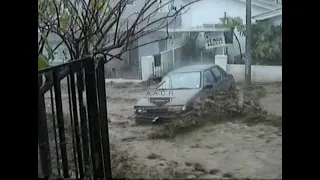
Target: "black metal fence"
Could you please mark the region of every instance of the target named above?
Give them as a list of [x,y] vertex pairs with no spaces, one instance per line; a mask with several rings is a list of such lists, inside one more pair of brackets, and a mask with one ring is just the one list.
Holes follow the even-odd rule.
[[104,59],[95,60],[90,57],[88,57],[38,71],[38,133],[39,159],[38,177],[57,178],[75,178],[79,179],[86,178],[111,178],[111,170],[108,127],[106,93],[104,71]]

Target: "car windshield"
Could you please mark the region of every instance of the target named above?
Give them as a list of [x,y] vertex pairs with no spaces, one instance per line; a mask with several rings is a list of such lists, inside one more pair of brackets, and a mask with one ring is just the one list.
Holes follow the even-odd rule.
[[197,72],[188,72],[172,73],[168,75],[165,76],[160,84],[157,89],[191,89],[200,88],[201,86],[201,74],[198,70]]

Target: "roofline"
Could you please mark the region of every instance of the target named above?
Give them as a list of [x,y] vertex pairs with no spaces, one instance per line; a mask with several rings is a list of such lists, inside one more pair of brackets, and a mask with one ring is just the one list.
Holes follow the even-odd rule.
[[[270,10],[274,10],[280,7],[282,7],[282,5],[279,5],[268,2],[261,0],[251,0],[251,4],[262,8]],[[234,0],[236,1],[244,3],[246,3],[246,0]],[[185,1],[192,1],[190,0],[182,0]]]
[[166,31],[171,32],[223,32],[232,30],[229,28],[201,28],[187,27],[183,27],[181,28],[176,28],[160,29],[157,31],[168,32]]
[[[270,10],[274,10],[280,8],[278,7],[282,7],[282,5],[277,5],[272,3],[266,2],[262,0],[251,0],[251,4],[256,6]],[[243,3],[246,3],[246,0],[235,0]]]
[[253,20],[258,20],[258,21],[267,19],[272,18],[278,16],[282,16],[282,8],[277,8],[279,9],[274,10],[264,13],[263,13],[253,16],[252,17]]

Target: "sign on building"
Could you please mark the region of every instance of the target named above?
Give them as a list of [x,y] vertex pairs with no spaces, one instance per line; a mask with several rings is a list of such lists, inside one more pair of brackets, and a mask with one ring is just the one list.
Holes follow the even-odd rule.
[[231,30],[229,31],[225,31],[209,32],[205,32],[204,37],[205,35],[205,43],[206,49],[209,49],[221,47],[229,47],[233,45],[233,34]]

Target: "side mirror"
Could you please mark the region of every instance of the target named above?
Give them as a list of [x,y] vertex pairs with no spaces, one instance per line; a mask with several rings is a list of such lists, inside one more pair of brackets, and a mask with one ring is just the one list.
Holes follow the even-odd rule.
[[213,88],[213,85],[207,85],[203,88],[205,89],[209,89]]

